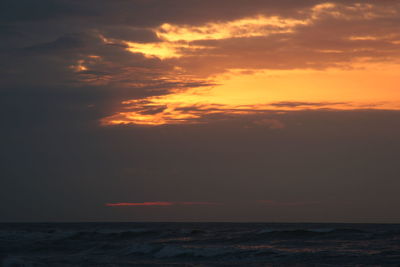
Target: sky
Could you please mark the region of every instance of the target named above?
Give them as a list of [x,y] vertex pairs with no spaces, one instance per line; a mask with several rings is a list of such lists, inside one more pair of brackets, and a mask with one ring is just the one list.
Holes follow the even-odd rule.
[[400,166],[399,161],[400,137],[400,2],[395,0],[364,1],[342,0],[327,1],[307,0],[212,0],[6,0],[0,2],[0,197],[0,222],[144,221],[299,222],[339,222],[400,223]]

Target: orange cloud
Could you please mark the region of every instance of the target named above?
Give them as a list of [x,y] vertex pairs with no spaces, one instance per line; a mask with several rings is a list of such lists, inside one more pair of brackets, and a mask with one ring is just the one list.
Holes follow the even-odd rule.
[[[368,64],[362,65],[361,63],[350,70],[331,69],[323,71],[313,70],[288,70],[260,71],[244,75],[240,70],[232,70],[228,73],[214,77],[215,85],[185,90],[175,90],[168,94],[161,96],[153,96],[146,98],[123,101],[119,112],[103,119],[102,125],[131,124],[153,126],[169,124],[203,123],[211,117],[238,115],[248,115],[281,111],[288,112],[292,111],[325,109],[332,110],[356,110],[367,109],[400,110],[400,94],[396,87],[400,82],[400,77],[398,73],[400,66],[393,64]],[[255,125],[268,125],[273,129],[281,129],[285,127],[282,123],[265,118],[265,120],[259,120]]]
[[148,57],[156,57],[161,59],[176,58],[183,56],[188,52],[192,53],[196,50],[208,48],[205,46],[195,45],[191,42],[205,40],[218,40],[232,38],[241,38],[263,36],[279,33],[288,33],[293,31],[296,26],[308,24],[309,21],[278,17],[278,16],[267,17],[259,15],[260,16],[248,17],[226,22],[212,22],[199,26],[176,25],[165,23],[153,30],[158,37],[163,42],[145,43],[130,42],[126,41],[124,42],[128,47],[128,51],[135,53],[141,53]]
[[[153,94],[149,97],[122,101],[118,111],[102,119],[102,125],[128,124],[154,126],[170,124],[184,124],[205,122],[210,118],[266,113],[273,111],[292,111],[325,109],[334,110],[378,109],[385,110],[400,110],[400,94],[398,89],[400,65],[399,35],[393,21],[400,13],[400,6],[394,5],[391,9],[381,5],[366,3],[345,3],[325,2],[299,10],[297,16],[254,14],[228,20],[212,20],[199,24],[189,24],[165,22],[147,30],[152,31],[159,40],[148,42],[135,42],[120,40],[125,49],[148,60],[152,60],[169,66],[168,71],[160,71],[160,80],[176,82],[177,86],[167,88],[159,94]],[[268,126],[272,129],[283,129],[285,125],[269,118],[254,121],[255,126]],[[179,88],[178,84],[185,84],[189,80],[200,82],[201,86]],[[90,68],[87,60],[76,64],[75,68]],[[163,84],[143,83],[143,87],[154,87],[161,88]],[[146,82],[159,77],[146,77]],[[132,84],[131,89],[137,88],[137,84]],[[132,76],[139,72],[132,70]]]

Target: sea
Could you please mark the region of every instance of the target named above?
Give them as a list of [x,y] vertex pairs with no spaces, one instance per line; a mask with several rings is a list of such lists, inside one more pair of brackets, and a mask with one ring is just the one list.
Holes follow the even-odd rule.
[[1,223],[0,228],[0,262],[3,267],[18,266],[400,266],[400,224],[325,224],[317,223]]

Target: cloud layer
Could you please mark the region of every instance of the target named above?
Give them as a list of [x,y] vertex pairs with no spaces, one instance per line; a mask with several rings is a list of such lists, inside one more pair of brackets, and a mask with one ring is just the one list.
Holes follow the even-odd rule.
[[[398,159],[400,126],[399,115],[400,2],[391,0],[337,0],[331,1],[265,0],[83,0],[5,0],[0,2],[0,159],[0,195],[5,199],[0,204],[1,220],[8,221],[276,221],[342,221],[399,222],[399,168]],[[105,203],[114,206],[166,206],[159,209],[106,207]],[[211,200],[225,205],[215,205],[211,202],[179,202],[191,200]],[[260,204],[259,199],[275,199]],[[145,202],[159,199],[171,202]]]
[[[400,38],[398,33],[400,5],[393,1],[332,1],[328,2],[314,1],[248,1],[238,0],[226,2],[220,1],[150,1],[71,1],[42,1],[34,5],[28,1],[5,1],[2,10],[0,33],[3,41],[0,46],[1,68],[0,90],[7,91],[77,92],[103,98],[87,104],[117,116],[122,101],[174,93],[221,83],[223,79],[215,77],[239,68],[244,74],[262,70],[302,70],[357,69],[368,68],[373,64],[393,64],[392,71],[398,71]],[[150,107],[144,107],[143,114]]]

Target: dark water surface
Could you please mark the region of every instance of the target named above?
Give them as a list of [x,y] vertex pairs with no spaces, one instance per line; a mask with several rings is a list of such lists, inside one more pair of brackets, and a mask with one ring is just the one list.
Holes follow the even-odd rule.
[[4,222],[0,227],[0,263],[4,266],[175,266],[400,266],[400,224],[346,224],[272,223],[25,223],[13,224]]

